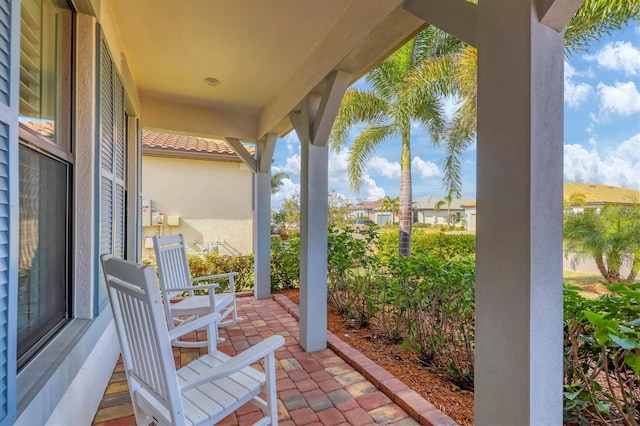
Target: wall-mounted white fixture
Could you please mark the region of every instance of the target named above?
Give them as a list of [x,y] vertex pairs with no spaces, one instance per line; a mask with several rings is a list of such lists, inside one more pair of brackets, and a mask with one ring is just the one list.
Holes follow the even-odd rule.
[[146,200],[142,200],[141,210],[142,222],[142,226],[151,226],[151,200]]
[[206,84],[214,87],[220,85],[220,81],[218,79],[211,77],[206,77],[208,78],[204,78],[205,85]]

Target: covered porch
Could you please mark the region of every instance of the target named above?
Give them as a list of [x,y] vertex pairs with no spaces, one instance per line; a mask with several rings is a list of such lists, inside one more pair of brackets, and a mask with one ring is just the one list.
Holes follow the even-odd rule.
[[[562,216],[563,40],[563,27],[581,4],[581,0],[482,0],[475,4],[466,0],[429,0],[305,3],[282,1],[275,3],[250,2],[251,9],[236,2],[196,3],[194,8],[180,8],[176,17],[167,0],[166,8],[148,0],[132,2],[116,1],[111,4],[111,19],[121,37],[121,48],[139,96],[139,115],[143,127],[225,139],[254,173],[254,207],[255,299],[267,301],[270,296],[270,167],[277,138],[294,130],[301,144],[300,197],[301,216],[299,346],[310,354],[327,349],[326,329],[327,248],[328,137],[345,89],[428,24],[434,24],[478,49],[477,204],[483,213],[477,223],[477,260],[475,413],[477,424],[561,423],[562,419]],[[176,18],[199,30],[181,34],[181,45],[167,28],[173,28]],[[222,51],[213,56],[201,34],[205,34]],[[147,16],[144,32],[140,30],[139,16]],[[255,156],[248,153],[247,143],[255,146]],[[189,68],[176,67],[176,63],[189,63]],[[243,26],[241,32],[225,22]],[[218,16],[213,25],[209,17]]]

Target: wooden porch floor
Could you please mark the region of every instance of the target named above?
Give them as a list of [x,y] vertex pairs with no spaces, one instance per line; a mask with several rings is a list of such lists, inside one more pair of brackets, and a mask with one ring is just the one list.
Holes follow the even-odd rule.
[[[231,356],[274,334],[283,335],[286,344],[276,352],[277,364],[276,368],[279,420],[281,426],[304,425],[370,425],[379,424],[408,425],[455,425],[453,421],[419,395],[376,364],[332,334],[328,334],[329,349],[310,353],[304,352],[298,341],[298,307],[283,295],[276,295],[271,300],[256,300],[253,296],[238,298],[239,315],[244,319],[236,326],[220,330],[220,336],[226,339],[217,347]],[[97,426],[135,425],[123,364],[118,361],[93,422]],[[248,403],[223,420],[220,425],[252,425],[260,416],[259,409]],[[199,351],[206,352],[206,348],[173,348],[178,367],[198,357]],[[192,339],[204,337],[193,334]]]

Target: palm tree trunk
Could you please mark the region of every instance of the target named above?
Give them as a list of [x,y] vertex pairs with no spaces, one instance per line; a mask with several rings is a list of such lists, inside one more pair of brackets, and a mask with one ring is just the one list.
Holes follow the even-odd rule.
[[636,278],[636,271],[640,270],[640,256],[633,254],[633,259],[631,263],[631,267],[627,280],[630,283],[634,282]]
[[597,254],[593,256],[595,261],[598,269],[605,279],[606,283],[617,283],[619,278],[619,273],[614,269],[608,269],[605,263],[603,256],[601,254]]
[[411,238],[412,216],[412,193],[411,170],[411,158],[409,132],[408,126],[403,130],[402,139],[401,166],[401,177],[399,197],[399,257],[408,257],[410,254]]

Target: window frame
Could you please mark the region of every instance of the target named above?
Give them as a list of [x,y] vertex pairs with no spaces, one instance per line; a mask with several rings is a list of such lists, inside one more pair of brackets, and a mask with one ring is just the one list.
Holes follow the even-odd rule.
[[[74,67],[76,20],[77,12],[72,3],[62,0],[50,0],[54,7],[68,9],[69,15],[63,18],[64,22],[56,34],[56,39],[62,39],[58,46],[56,71],[55,102],[56,115],[55,119],[56,139],[52,140],[30,128],[20,120],[18,124],[18,146],[27,148],[62,164],[66,167],[66,214],[64,220],[66,228],[65,233],[65,282],[60,285],[60,290],[64,290],[65,298],[65,318],[57,322],[53,325],[17,359],[18,372],[27,367],[37,354],[47,347],[48,343],[64,329],[72,320],[74,316],[74,251],[73,247],[74,237],[74,204],[75,158],[73,151],[74,142],[72,134],[74,103],[74,83],[75,71]],[[18,32],[22,38],[21,28]],[[22,7],[21,0],[18,8]],[[20,119],[24,117],[19,114]]]

